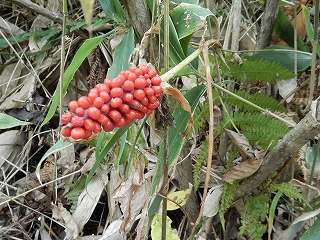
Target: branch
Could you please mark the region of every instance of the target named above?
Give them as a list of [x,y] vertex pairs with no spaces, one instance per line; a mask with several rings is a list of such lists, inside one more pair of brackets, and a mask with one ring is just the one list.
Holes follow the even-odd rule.
[[303,146],[320,133],[320,100],[318,99],[312,102],[311,111],[288,133],[284,137],[271,151],[265,158],[259,170],[253,175],[249,178],[243,181],[240,185],[235,195],[235,199],[237,200],[243,197],[248,194],[257,187],[264,181],[274,172],[278,170],[297,153]]
[[44,16],[49,19],[57,23],[62,25],[63,23],[63,18],[62,14],[56,13],[49,10],[28,0],[7,0],[7,1],[17,5],[21,6],[39,14]]
[[278,14],[280,2],[280,0],[266,0],[265,9],[263,17],[261,23],[261,29],[257,39],[256,48],[257,50],[266,48],[268,46],[272,36],[273,30],[274,25]]
[[[63,25],[63,15],[59,13],[53,12],[47,9],[28,0],[6,0],[9,2],[20,6],[25,8],[44,16],[49,19],[61,25]],[[84,31],[78,30],[73,31],[76,32],[81,38],[86,39],[89,37],[83,32]]]

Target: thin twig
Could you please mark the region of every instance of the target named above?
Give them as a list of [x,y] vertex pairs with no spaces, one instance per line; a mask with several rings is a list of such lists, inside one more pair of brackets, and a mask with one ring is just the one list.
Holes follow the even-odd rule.
[[211,174],[211,169],[213,152],[214,134],[214,114],[213,110],[214,106],[213,104],[212,89],[211,80],[210,65],[208,53],[208,44],[204,42],[202,49],[205,67],[206,76],[207,80],[207,90],[209,105],[209,129],[208,146],[207,167],[206,176],[204,186],[203,194],[202,198],[202,202],[198,216],[198,217],[192,229],[191,237],[192,236],[193,236],[197,227],[199,224],[201,220],[203,214],[208,188],[209,183]]

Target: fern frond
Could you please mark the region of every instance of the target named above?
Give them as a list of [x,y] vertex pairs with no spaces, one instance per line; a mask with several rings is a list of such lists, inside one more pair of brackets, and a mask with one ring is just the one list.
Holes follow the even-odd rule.
[[[275,111],[284,112],[286,111],[286,108],[278,103],[274,98],[267,94],[258,92],[254,94],[250,94],[250,91],[240,90],[239,91],[235,91],[234,94],[238,95],[238,96],[247,100],[265,109],[267,109],[273,112]],[[258,109],[244,102],[239,100],[232,96],[229,95],[223,98],[227,104],[234,106],[236,106],[246,111],[253,112],[259,111]]]
[[294,188],[294,186],[292,184],[284,182],[281,183],[272,185],[269,190],[269,191],[274,192],[280,191],[289,198],[292,198],[300,200],[304,200],[303,196],[302,195],[298,189]]
[[195,131],[197,131],[203,126],[204,122],[208,119],[209,113],[209,106],[208,101],[205,101],[202,105],[200,104],[198,105],[193,114],[193,124]]
[[[219,210],[219,214],[221,222],[223,229],[225,228],[225,220],[224,216],[228,209],[232,206],[235,192],[237,191],[239,184],[238,180],[233,183],[234,184],[230,184],[226,182],[224,183],[223,190],[221,197],[221,201]],[[233,162],[237,155],[237,148],[233,147],[230,152],[227,159],[226,169],[225,170],[226,172],[230,170],[233,166]]]
[[267,82],[274,83],[278,80],[284,80],[293,78],[295,75],[288,69],[277,63],[261,59],[262,60],[251,60],[243,59],[242,65],[236,62],[227,62],[228,67],[223,63],[220,64],[221,72],[221,77],[230,77],[234,78],[239,81],[263,81]]
[[193,177],[194,187],[194,191],[198,191],[197,190],[201,182],[200,175],[201,171],[201,167],[206,164],[208,156],[208,146],[209,148],[208,142],[208,138],[206,138],[202,143],[202,144],[200,147],[200,151],[197,157],[196,162],[194,165],[193,170]]
[[254,113],[235,112],[234,114],[229,117],[225,117],[221,123],[216,129],[216,134],[221,134],[224,128],[228,128],[232,127],[231,120],[238,127],[239,127],[242,132],[251,144],[257,143],[263,148],[268,147],[271,141],[275,142],[270,146],[270,150],[275,146],[279,139],[280,139],[290,130],[288,126],[282,122],[278,121],[278,120],[264,114],[256,112]]
[[266,224],[262,224],[265,222],[267,214],[269,210],[269,195],[267,194],[263,194],[255,197],[250,196],[247,199],[244,206],[244,211],[241,215],[241,225],[239,233],[239,235],[247,235],[249,240],[250,239],[262,239],[262,235],[266,232],[267,228]]

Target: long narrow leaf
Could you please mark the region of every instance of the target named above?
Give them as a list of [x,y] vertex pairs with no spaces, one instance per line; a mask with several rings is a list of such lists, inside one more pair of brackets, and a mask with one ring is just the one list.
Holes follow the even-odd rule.
[[[79,49],[75,55],[71,63],[67,69],[64,74],[63,91],[64,96],[66,95],[68,87],[70,83],[73,78],[75,73],[80,66],[84,60],[96,46],[102,42],[105,38],[112,34],[115,30],[113,30],[108,33],[95,38],[87,39]],[[50,119],[54,116],[57,106],[59,105],[60,95],[59,88],[60,90],[60,82],[58,82],[50,107],[46,116],[40,127],[40,128],[50,121]]]

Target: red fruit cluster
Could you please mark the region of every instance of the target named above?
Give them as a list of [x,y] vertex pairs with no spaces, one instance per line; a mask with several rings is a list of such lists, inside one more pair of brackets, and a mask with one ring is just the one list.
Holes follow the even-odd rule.
[[71,101],[68,105],[71,112],[66,113],[61,116],[61,120],[64,125],[61,134],[65,137],[71,137],[76,140],[87,139],[91,137],[93,133],[98,133],[103,129],[108,132],[113,130],[116,127],[122,127],[127,125],[134,120],[144,118],[145,114],[150,115],[160,104],[158,98],[162,93],[161,80],[156,71],[145,65],[138,66],[140,67],[133,66],[128,70],[122,71],[115,79],[105,79],[103,83],[100,83],[90,90],[87,96],[82,96],[76,101]]

